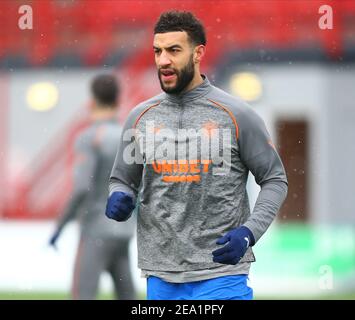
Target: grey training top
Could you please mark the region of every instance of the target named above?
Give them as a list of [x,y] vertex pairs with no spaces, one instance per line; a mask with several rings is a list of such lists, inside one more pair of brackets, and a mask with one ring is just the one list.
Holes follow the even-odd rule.
[[[131,111],[124,126],[122,138],[110,179],[110,193],[117,191],[125,191],[135,197],[140,193],[139,201],[137,239],[138,243],[138,267],[142,269],[144,275],[155,275],[171,282],[186,282],[207,279],[229,274],[248,274],[250,265],[255,259],[251,246],[237,265],[226,265],[213,262],[211,252],[221,246],[216,245],[216,240],[232,229],[242,225],[247,226],[252,232],[256,241],[263,235],[274,219],[287,194],[287,180],[281,160],[272,143],[263,121],[246,103],[211,85],[204,75],[204,80],[202,84],[190,91],[177,95],[163,93],[140,104]],[[261,190],[251,215],[246,187],[248,172],[252,172]]]
[[107,186],[122,132],[122,128],[115,119],[108,119],[96,121],[86,129],[76,138],[74,151],[75,155],[73,173],[73,190],[69,201],[58,223],[60,230],[69,221],[77,217],[81,218],[80,219],[81,232],[83,236],[94,238],[129,238],[134,235],[135,227],[135,221],[133,219],[125,224],[112,224],[109,219],[105,216],[105,211],[108,195]]

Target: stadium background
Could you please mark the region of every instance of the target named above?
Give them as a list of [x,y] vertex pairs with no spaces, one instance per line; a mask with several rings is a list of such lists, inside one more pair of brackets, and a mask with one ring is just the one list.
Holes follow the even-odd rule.
[[[349,1],[139,1],[50,1],[1,0],[0,6],[0,299],[30,298],[35,299],[66,298],[70,285],[72,268],[78,236],[78,226],[73,221],[64,232],[57,253],[47,247],[47,242],[57,216],[70,194],[71,147],[74,135],[87,124],[88,84],[92,76],[103,70],[115,72],[122,83],[121,107],[118,119],[122,123],[131,108],[139,102],[157,93],[160,89],[153,64],[152,35],[153,24],[161,12],[168,9],[192,10],[205,24],[208,36],[207,53],[202,69],[212,82],[232,94],[241,96],[265,119],[286,167],[290,185],[288,197],[276,221],[255,248],[257,260],[252,268],[250,280],[257,298],[297,298],[301,299],[324,298],[355,299],[355,205],[354,201],[355,161],[355,1]],[[319,8],[325,4],[333,8],[333,29],[322,30],[319,26]],[[21,30],[18,25],[21,5],[30,5],[33,11],[33,29]],[[131,243],[131,260],[136,286],[144,299],[145,284],[136,267],[135,241]],[[102,298],[110,298],[111,281],[104,275],[101,282]],[[248,186],[253,206],[259,189],[251,177]]]

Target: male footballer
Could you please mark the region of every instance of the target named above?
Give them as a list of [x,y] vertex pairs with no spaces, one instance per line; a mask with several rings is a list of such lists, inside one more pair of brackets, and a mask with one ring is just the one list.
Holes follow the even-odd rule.
[[[158,76],[163,93],[137,105],[130,113],[125,123],[122,138],[112,171],[109,185],[110,193],[106,208],[106,216],[120,222],[129,219],[139,194],[139,206],[137,230],[138,252],[138,265],[147,280],[147,299],[189,299],[253,299],[253,289],[246,284],[251,264],[255,259],[252,248],[272,223],[286,196],[288,187],[285,170],[262,119],[246,103],[211,84],[206,76],[200,73],[200,64],[206,52],[206,35],[202,23],[190,12],[169,11],[162,14],[155,25],[153,47]],[[261,188],[253,212],[250,211],[246,187],[249,170]]]
[[108,74],[100,74],[93,79],[91,84],[92,106],[90,112],[92,124],[77,136],[75,143],[75,156],[73,178],[73,189],[71,197],[65,209],[59,219],[55,230],[50,240],[50,244],[54,246],[67,223],[79,216],[81,231],[80,242],[78,246],[72,285],[72,298],[89,300],[97,298],[100,276],[105,270],[109,273],[113,281],[116,298],[128,300],[136,298],[134,285],[129,264],[129,245],[134,233],[135,223],[133,219],[127,224],[110,224],[104,214],[108,193],[107,184],[114,161],[122,130],[116,119],[119,86],[115,76]]

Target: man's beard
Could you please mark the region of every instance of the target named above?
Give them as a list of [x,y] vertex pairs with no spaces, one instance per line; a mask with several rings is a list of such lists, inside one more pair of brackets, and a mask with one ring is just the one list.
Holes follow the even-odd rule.
[[158,70],[158,76],[162,90],[169,94],[178,94],[182,92],[190,83],[194,77],[195,73],[194,65],[193,61],[193,57],[192,54],[187,65],[180,71],[174,69],[177,78],[175,87],[164,87],[164,85],[161,79],[160,72],[160,70]]

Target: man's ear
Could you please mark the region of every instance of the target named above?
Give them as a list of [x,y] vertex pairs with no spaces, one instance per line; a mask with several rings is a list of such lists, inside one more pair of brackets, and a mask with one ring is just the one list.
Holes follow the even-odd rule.
[[196,63],[200,63],[202,59],[205,54],[206,51],[206,47],[203,45],[198,45],[200,46],[196,46],[194,50],[194,62]]

